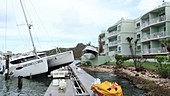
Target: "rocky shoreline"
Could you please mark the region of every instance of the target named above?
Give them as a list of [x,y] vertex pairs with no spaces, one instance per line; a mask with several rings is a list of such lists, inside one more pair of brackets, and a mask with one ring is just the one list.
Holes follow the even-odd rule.
[[99,66],[90,66],[86,67],[84,66],[80,66],[84,69],[94,71],[103,72],[107,72],[111,73],[112,72],[116,74],[133,82],[136,86],[137,87],[146,91],[148,93],[145,95],[150,96],[170,96],[170,79],[160,78],[159,77],[156,73],[150,71],[144,70],[146,71],[137,72],[134,67],[122,68],[117,68],[113,65],[103,65]]

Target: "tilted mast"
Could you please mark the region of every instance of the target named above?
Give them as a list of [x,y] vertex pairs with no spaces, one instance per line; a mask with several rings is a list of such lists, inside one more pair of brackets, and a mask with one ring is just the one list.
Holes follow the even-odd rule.
[[31,29],[32,25],[28,23],[28,22],[24,8],[21,0],[20,1],[21,5],[23,13],[24,13],[25,20],[29,31],[29,33],[31,40],[33,48],[33,51],[36,56],[37,56],[36,48],[34,44],[33,39],[31,32]]

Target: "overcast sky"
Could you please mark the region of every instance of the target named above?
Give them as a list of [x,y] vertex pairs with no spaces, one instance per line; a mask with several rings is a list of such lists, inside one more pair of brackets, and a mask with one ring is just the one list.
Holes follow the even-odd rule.
[[[105,30],[123,17],[123,18],[128,19],[135,19],[154,8],[161,4],[162,4],[162,0],[22,0],[26,11],[29,23],[33,25],[32,29],[32,33],[35,44],[37,50],[47,50],[58,47],[64,47],[68,48],[71,47],[75,47],[78,43],[82,43],[86,44],[90,41],[93,46],[98,46],[98,36],[102,30]],[[13,51],[14,53],[32,51],[32,46],[29,35],[28,29],[27,29],[24,17],[19,0],[0,0],[0,51]],[[169,2],[170,0],[164,0]]]

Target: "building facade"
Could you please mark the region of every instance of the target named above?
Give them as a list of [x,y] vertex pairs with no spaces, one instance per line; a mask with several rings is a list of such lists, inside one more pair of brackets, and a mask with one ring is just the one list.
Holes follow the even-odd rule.
[[98,35],[103,39],[101,39],[103,46],[104,51],[103,52],[104,55],[114,56],[115,54],[124,55],[131,55],[130,49],[129,48],[129,44],[126,39],[128,37],[132,37],[133,39],[132,47],[134,48],[134,42],[136,39],[140,39],[139,40],[136,47],[136,53],[137,55],[148,56],[152,56],[160,54],[168,54],[168,53],[165,47],[160,41],[160,39],[169,38],[170,36],[170,3],[168,2],[164,2],[163,4],[152,10],[146,13],[139,18],[130,20],[126,19],[123,19],[123,18],[117,22],[112,26],[107,29],[107,31],[105,31]]

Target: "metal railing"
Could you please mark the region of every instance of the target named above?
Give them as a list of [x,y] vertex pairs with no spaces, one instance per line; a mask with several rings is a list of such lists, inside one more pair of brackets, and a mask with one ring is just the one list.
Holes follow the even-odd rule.
[[117,40],[115,41],[109,42],[108,46],[115,46],[121,41]]
[[158,23],[166,20],[166,16],[164,15],[159,17],[158,17],[148,20],[150,21],[147,20],[143,21],[142,25],[142,29],[143,28],[150,25],[151,24]]
[[150,54],[163,53],[167,53],[168,52],[166,48],[164,47],[158,47],[156,48],[152,48],[148,49],[150,48],[144,49],[143,50],[143,54]]
[[109,36],[107,37],[116,36],[118,32],[117,31],[113,31],[108,34]]
[[144,35],[142,39],[142,41],[145,41],[155,39],[159,39],[167,36],[166,33],[166,31],[162,31],[160,32],[156,32],[148,35]]

